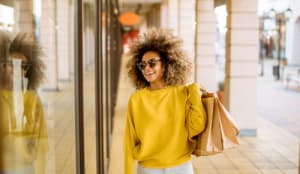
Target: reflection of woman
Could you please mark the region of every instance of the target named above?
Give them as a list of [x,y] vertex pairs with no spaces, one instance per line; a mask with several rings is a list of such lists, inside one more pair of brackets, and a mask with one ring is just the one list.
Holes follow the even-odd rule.
[[[41,56],[41,49],[27,34],[19,34],[11,41],[10,41],[7,33],[0,32],[0,38],[5,38],[0,41],[1,50],[0,65],[0,117],[1,155],[0,174],[45,174],[45,168],[46,154],[48,150],[47,131],[42,104],[41,100],[37,93],[37,89],[41,83],[44,77],[44,65],[40,58]],[[16,75],[20,72],[20,76]],[[19,67],[16,65],[19,63]]]
[[[129,53],[132,56],[128,64],[129,72],[129,76],[138,90],[130,97],[128,104],[126,127],[124,141],[125,169],[125,174],[134,174],[133,166],[134,160],[138,160],[138,174],[193,174],[191,159],[191,154],[195,145],[194,136],[199,134],[205,128],[206,117],[204,108],[201,101],[199,86],[195,84],[187,86],[184,85],[190,72],[191,66],[181,48],[181,40],[166,31],[153,29],[144,35],[141,39],[131,46]],[[189,112],[185,109],[188,108]]]

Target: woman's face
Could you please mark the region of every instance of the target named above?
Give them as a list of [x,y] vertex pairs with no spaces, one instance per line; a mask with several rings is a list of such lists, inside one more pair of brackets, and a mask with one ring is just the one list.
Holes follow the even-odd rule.
[[159,54],[153,51],[148,51],[143,55],[142,60],[138,65],[139,69],[141,70],[143,74],[145,79],[151,84],[157,84],[162,83],[164,82],[163,78],[163,74],[164,70],[162,62],[160,57]]
[[[8,59],[5,61],[0,62],[0,67],[1,75],[0,80],[3,86],[10,88],[12,87],[13,79],[14,68],[21,68],[21,78],[25,77],[25,75],[28,69],[28,65],[26,57],[22,54],[16,53],[12,53],[14,54],[10,54]],[[14,67],[14,63],[16,60],[20,60],[21,62],[21,63],[20,67]]]

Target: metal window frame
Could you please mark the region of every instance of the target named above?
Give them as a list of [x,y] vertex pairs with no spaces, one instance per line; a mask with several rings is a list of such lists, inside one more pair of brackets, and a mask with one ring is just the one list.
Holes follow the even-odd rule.
[[85,169],[84,160],[85,162],[84,153],[84,105],[83,82],[83,32],[82,23],[83,19],[82,15],[83,9],[82,0],[76,0],[75,2],[74,0],[75,10],[75,65],[74,63],[75,69],[75,81],[74,79],[75,87],[75,129],[76,151],[76,173],[79,174],[85,174]]

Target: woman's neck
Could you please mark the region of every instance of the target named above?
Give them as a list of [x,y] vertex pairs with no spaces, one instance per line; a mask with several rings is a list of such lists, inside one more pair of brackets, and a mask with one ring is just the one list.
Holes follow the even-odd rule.
[[164,83],[151,83],[149,87],[150,90],[157,90],[162,89],[166,87],[166,84]]

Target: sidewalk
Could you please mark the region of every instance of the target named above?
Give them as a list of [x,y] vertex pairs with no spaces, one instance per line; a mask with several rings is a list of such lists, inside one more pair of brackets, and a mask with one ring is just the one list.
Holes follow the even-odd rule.
[[270,121],[276,125],[292,133],[300,138],[300,106],[299,108],[300,102],[300,89],[294,84],[290,84],[288,88],[282,81],[275,81],[272,72],[272,66],[277,60],[265,60],[264,68],[265,70],[264,76],[258,78],[257,91],[257,96],[258,116],[266,119]]
[[[264,115],[263,111],[268,112],[270,108],[267,107],[259,102],[257,107],[259,107],[257,137],[240,137],[240,145],[238,148],[230,150],[218,155],[207,157],[201,157],[199,158],[193,157],[192,162],[193,160],[195,174],[236,174],[240,173],[251,174],[261,173],[266,174],[298,174],[298,168],[299,144],[299,138],[291,133],[276,125],[272,122],[268,121],[269,117]],[[126,62],[126,58],[124,57],[121,71],[117,102],[111,153],[109,172],[109,174],[123,174],[123,149],[122,145],[123,139],[123,135],[125,124],[125,117],[127,101],[130,94],[134,91],[133,87],[129,85],[124,68],[124,62]],[[264,98],[267,96],[271,96],[277,95],[277,91],[271,92],[269,90],[272,86],[266,86],[263,88],[258,90],[259,97]],[[277,106],[272,104],[275,99],[269,97],[268,99],[269,105],[267,106],[279,108]],[[263,79],[259,79],[258,86],[265,83]],[[290,111],[290,107],[284,106],[282,110]],[[271,93],[264,93],[265,89]],[[296,120],[295,125],[300,122]],[[267,94],[265,96],[261,94],[261,93]],[[288,97],[293,95],[287,95]]]

